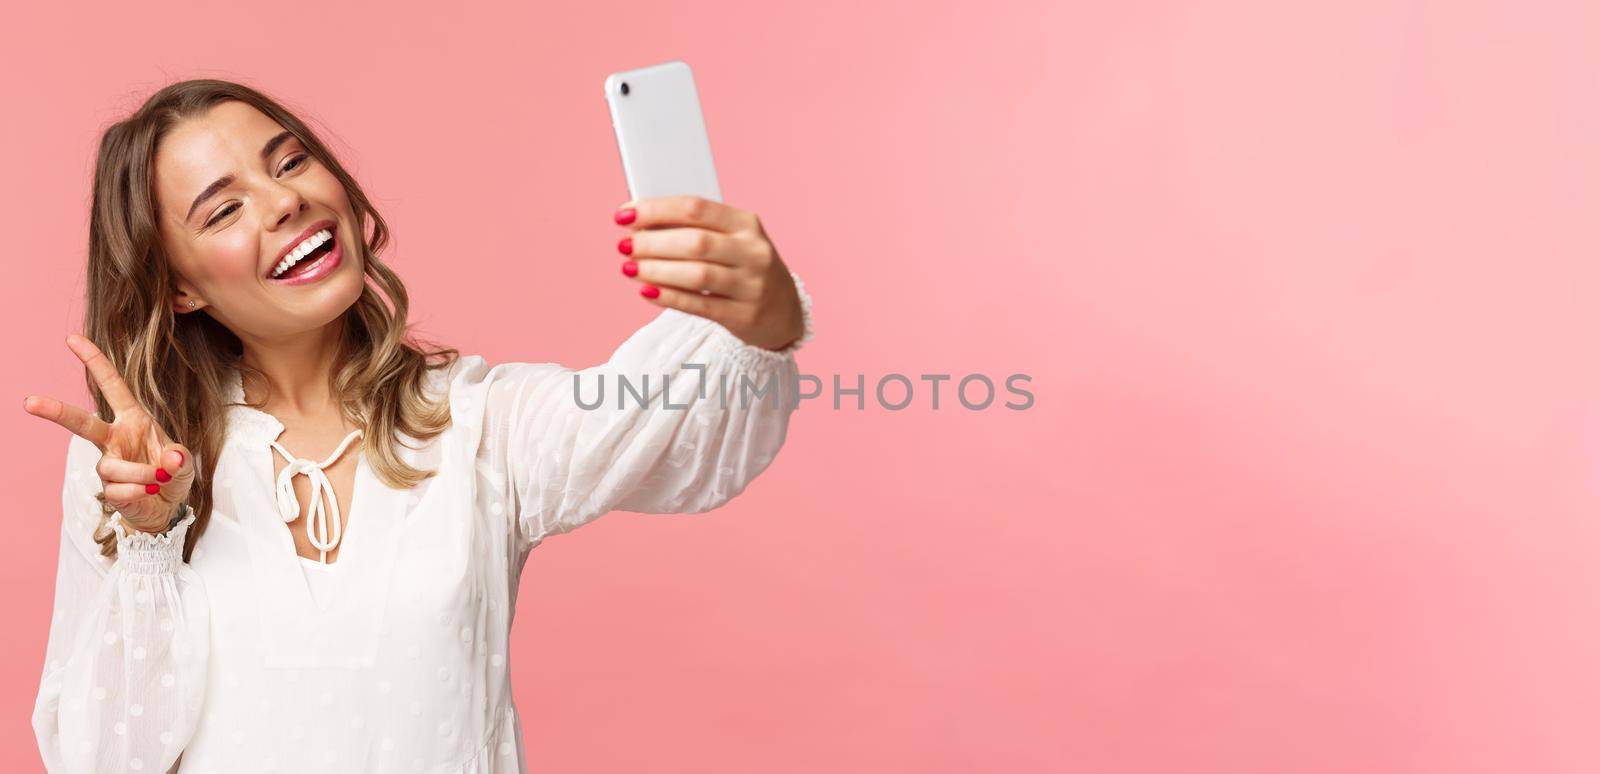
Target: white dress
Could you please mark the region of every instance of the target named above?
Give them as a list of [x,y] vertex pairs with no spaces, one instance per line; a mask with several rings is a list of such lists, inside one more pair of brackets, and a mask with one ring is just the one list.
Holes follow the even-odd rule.
[[[33,725],[44,762],[51,772],[430,772],[441,774],[524,771],[524,738],[512,696],[507,653],[520,573],[530,550],[548,536],[572,530],[611,510],[693,514],[716,508],[738,494],[773,461],[784,440],[799,377],[792,350],[774,352],[745,344],[714,322],[667,308],[622,343],[606,364],[577,372],[548,362],[490,365],[474,354],[435,374],[452,407],[453,425],[433,441],[399,452],[410,464],[440,472],[410,491],[386,487],[359,453],[349,522],[336,563],[323,567],[299,558],[281,513],[270,446],[284,426],[266,412],[230,405],[226,439],[215,473],[215,505],[209,526],[186,564],[180,552],[192,515],[164,536],[118,530],[118,558],[102,558],[90,536],[99,518],[98,449],[76,435],[69,444],[55,607]],[[231,403],[243,400],[236,371],[230,374]],[[810,301],[802,289],[807,336],[811,336]],[[603,379],[604,404],[589,410],[600,388]]]

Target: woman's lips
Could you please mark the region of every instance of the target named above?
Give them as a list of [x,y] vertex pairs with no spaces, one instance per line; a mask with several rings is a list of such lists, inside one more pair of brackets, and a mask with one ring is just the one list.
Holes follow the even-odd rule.
[[281,278],[269,279],[274,283],[284,285],[301,285],[315,282],[331,274],[342,262],[342,247],[338,231],[334,230],[331,240],[333,247],[326,255],[321,258],[319,263],[300,274]]

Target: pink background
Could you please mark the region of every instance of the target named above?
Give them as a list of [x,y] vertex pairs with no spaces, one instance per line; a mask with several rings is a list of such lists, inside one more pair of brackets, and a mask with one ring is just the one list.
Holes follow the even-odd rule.
[[255,83],[317,120],[397,229],[391,259],[414,293],[422,331],[490,359],[594,364],[655,312],[618,272],[610,210],[627,197],[600,88],[607,72],[683,57],[696,68],[727,201],[761,214],[781,252],[814,291],[819,337],[799,358],[808,374],[1031,373],[1034,410],[906,409],[802,407],[775,466],[728,508],[692,519],[616,514],[534,552],[519,616],[513,662],[534,771],[635,772],[1592,772],[1600,769],[1600,437],[1596,219],[1600,174],[1600,8],[1592,3],[1433,2],[965,3],[930,2],[452,5],[22,3],[3,24],[0,222],[9,251],[0,312],[12,350],[0,381],[14,408],[0,415],[10,520],[1,546],[0,770],[37,769],[29,722],[49,616],[65,433],[20,411],[30,391],[83,400],[82,374],[61,339],[78,328],[91,156],[99,130],[170,79],[211,74]]

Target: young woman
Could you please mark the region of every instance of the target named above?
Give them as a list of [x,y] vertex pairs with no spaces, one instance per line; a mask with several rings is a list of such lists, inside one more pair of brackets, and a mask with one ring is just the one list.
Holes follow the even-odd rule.
[[97,161],[90,228],[85,333],[66,342],[86,368],[97,412],[30,395],[23,408],[70,430],[55,607],[33,725],[50,771],[510,772],[523,770],[523,738],[509,682],[508,643],[520,572],[532,547],[612,511],[700,513],[728,501],[770,464],[784,441],[797,371],[793,353],[810,335],[809,301],[751,212],[694,197],[640,199],[616,211],[624,271],[663,312],[625,341],[604,365],[578,372],[549,363],[487,364],[482,357],[420,347],[405,335],[408,298],[400,279],[378,259],[388,230],[359,186],[301,120],[262,94],[241,85],[203,79],[170,85],[104,134]]

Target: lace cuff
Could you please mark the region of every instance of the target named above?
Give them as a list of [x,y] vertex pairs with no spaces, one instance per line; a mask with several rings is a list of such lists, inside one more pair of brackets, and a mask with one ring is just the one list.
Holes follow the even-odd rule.
[[128,575],[143,576],[170,574],[175,573],[182,562],[182,553],[188,528],[195,521],[196,515],[191,509],[186,517],[164,533],[156,534],[135,529],[130,532],[123,524],[120,512],[114,513],[109,522],[117,536],[118,560]]

